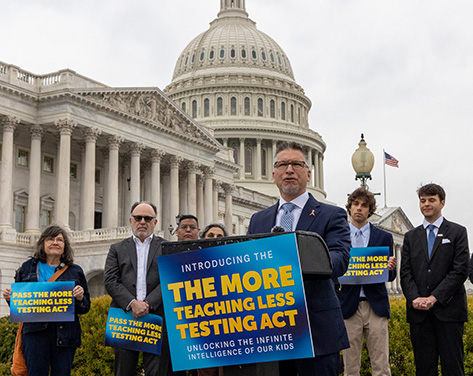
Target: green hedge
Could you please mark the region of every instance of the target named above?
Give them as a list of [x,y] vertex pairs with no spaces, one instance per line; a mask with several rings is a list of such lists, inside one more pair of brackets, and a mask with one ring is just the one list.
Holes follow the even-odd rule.
[[[76,351],[72,376],[113,375],[113,348],[103,346],[107,314],[110,301],[109,295],[92,299],[91,309],[88,314],[81,316],[82,334],[82,346]],[[389,321],[390,353],[391,370],[393,376],[414,375],[415,371],[414,361],[409,334],[409,327],[406,322],[405,311],[405,298],[391,298],[391,317]],[[8,322],[10,317],[2,317],[0,321],[0,376],[9,375],[14,344],[18,324]],[[464,342],[465,346],[465,369],[467,375],[473,375],[473,324],[470,320],[465,326]],[[362,376],[371,375],[368,353],[364,345],[362,359]],[[473,321],[473,297],[468,296],[469,318]]]

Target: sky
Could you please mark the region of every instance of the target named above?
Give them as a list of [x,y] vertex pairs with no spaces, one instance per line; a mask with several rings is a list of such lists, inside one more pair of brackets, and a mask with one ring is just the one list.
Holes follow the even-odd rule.
[[[312,102],[309,118],[310,128],[321,134],[327,145],[324,162],[325,186],[328,200],[343,206],[349,193],[359,186],[350,160],[363,132],[368,146],[375,156],[375,164],[369,186],[373,192],[380,192],[377,206],[384,207],[383,180],[383,149],[399,160],[399,168],[386,167],[386,201],[388,206],[400,206],[415,226],[422,222],[416,190],[422,184],[435,182],[443,186],[447,193],[446,205],[443,212],[446,218],[473,229],[472,202],[462,200],[469,195],[472,182],[472,161],[469,157],[473,136],[473,2],[468,0],[298,0],[246,0],[246,10],[259,29],[269,35],[283,48],[290,60],[296,79]],[[173,1],[155,0],[87,0],[75,1],[53,0],[30,0],[14,1],[0,0],[0,60],[36,74],[45,74],[66,68],[113,87],[158,87],[163,90],[171,81],[175,63],[181,52],[194,37],[206,30],[220,9],[220,0],[183,0]]]

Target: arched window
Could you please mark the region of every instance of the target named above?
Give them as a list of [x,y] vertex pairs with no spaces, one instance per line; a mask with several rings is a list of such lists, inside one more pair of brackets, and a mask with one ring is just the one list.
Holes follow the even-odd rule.
[[192,102],[192,117],[195,118],[197,117],[197,102],[198,101],[194,100]]
[[214,59],[215,51],[212,49],[209,54],[210,61],[211,60],[213,60]]
[[275,102],[276,101],[272,100],[270,102],[270,116],[271,118],[275,118]]
[[204,117],[208,117],[209,115],[209,100],[210,99],[206,98],[204,100]]
[[273,54],[271,51],[270,56],[271,62],[274,63],[275,61],[275,59]]
[[200,55],[200,61],[203,61],[205,57],[205,52],[203,49]]
[[222,60],[225,56],[225,50],[222,48],[220,51],[220,57]]
[[267,174],[267,170],[266,149],[263,147],[261,150],[261,174],[262,176],[266,176]]
[[258,116],[263,116],[263,100],[264,99],[260,98],[258,100]]
[[241,57],[244,59],[246,59],[247,56],[246,51],[247,50],[243,49],[241,51]]
[[294,108],[293,104],[291,104],[290,109],[290,114],[291,122],[294,123]]
[[262,59],[264,61],[266,61],[266,54],[263,50],[261,53]]
[[301,124],[301,114],[300,107],[297,107],[297,124]]
[[282,120],[286,120],[286,109],[285,102],[281,102],[281,116]]
[[231,115],[236,115],[237,109],[237,101],[235,97],[232,97],[231,100]]
[[222,116],[223,114],[223,100],[220,96],[218,99],[217,97],[217,116]]
[[236,52],[234,48],[232,48],[231,51],[231,56],[230,54],[231,58],[235,58],[236,56]]
[[182,102],[181,106],[182,110],[182,111],[186,112],[186,102]]
[[257,54],[255,50],[253,48],[252,53],[252,58],[256,60],[257,58]]
[[250,99],[249,97],[245,97],[244,102],[244,106],[245,116],[250,116]]
[[245,150],[245,174],[252,174],[252,148],[250,147],[246,147]]

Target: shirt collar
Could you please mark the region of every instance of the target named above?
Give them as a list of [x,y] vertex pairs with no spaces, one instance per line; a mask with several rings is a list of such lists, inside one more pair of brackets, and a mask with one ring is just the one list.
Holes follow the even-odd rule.
[[152,233],[149,237],[145,238],[144,242],[143,242],[133,234],[133,239],[137,245],[138,244],[143,245],[148,244],[150,243],[153,237],[153,235]]
[[[294,204],[299,208],[302,209],[305,205],[307,202],[309,198],[309,194],[307,191],[305,192],[296,198],[291,201],[290,202]],[[280,209],[283,204],[287,202],[281,197],[280,196],[278,210]]]
[[366,235],[370,228],[370,224],[369,222],[365,224],[361,229],[358,229],[358,228],[351,223],[349,223],[351,233],[355,233],[359,230],[362,232],[363,236],[367,236]]
[[[440,228],[441,224],[442,225],[444,218],[445,217],[441,216],[432,224],[437,228]],[[429,223],[424,217],[423,224],[424,229],[426,229],[431,223]]]

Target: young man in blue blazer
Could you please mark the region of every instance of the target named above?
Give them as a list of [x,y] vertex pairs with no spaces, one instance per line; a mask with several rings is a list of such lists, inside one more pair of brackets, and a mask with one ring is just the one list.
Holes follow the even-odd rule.
[[[280,198],[278,203],[253,215],[250,221],[248,234],[269,233],[274,225],[282,227],[287,231],[304,230],[318,233],[325,241],[328,247],[333,267],[333,278],[341,276],[346,272],[349,260],[350,238],[346,212],[341,208],[319,202],[305,190],[310,179],[311,175],[306,156],[300,145],[294,142],[284,142],[277,147],[273,173],[273,179],[280,192]],[[311,358],[279,362],[279,375],[295,375],[296,369],[299,376],[317,376],[324,375],[337,376],[339,368],[339,351],[349,346],[339,301],[335,292],[334,283],[332,279],[304,281],[304,285],[315,353],[315,357]]]
[[[344,376],[360,375],[362,343],[365,336],[369,354],[373,376],[384,376],[391,375],[389,360],[388,320],[390,316],[390,308],[387,290],[384,283],[373,283],[375,284],[352,285],[341,285],[341,306],[350,343],[350,348],[343,351]],[[393,281],[396,276],[396,259],[393,255],[393,238],[391,234],[376,227],[368,222],[368,218],[373,214],[376,208],[375,196],[364,187],[359,187],[349,197],[346,207],[351,219],[350,227],[352,246],[362,247],[385,246],[389,247],[389,257],[388,261],[389,273],[389,281]]]

